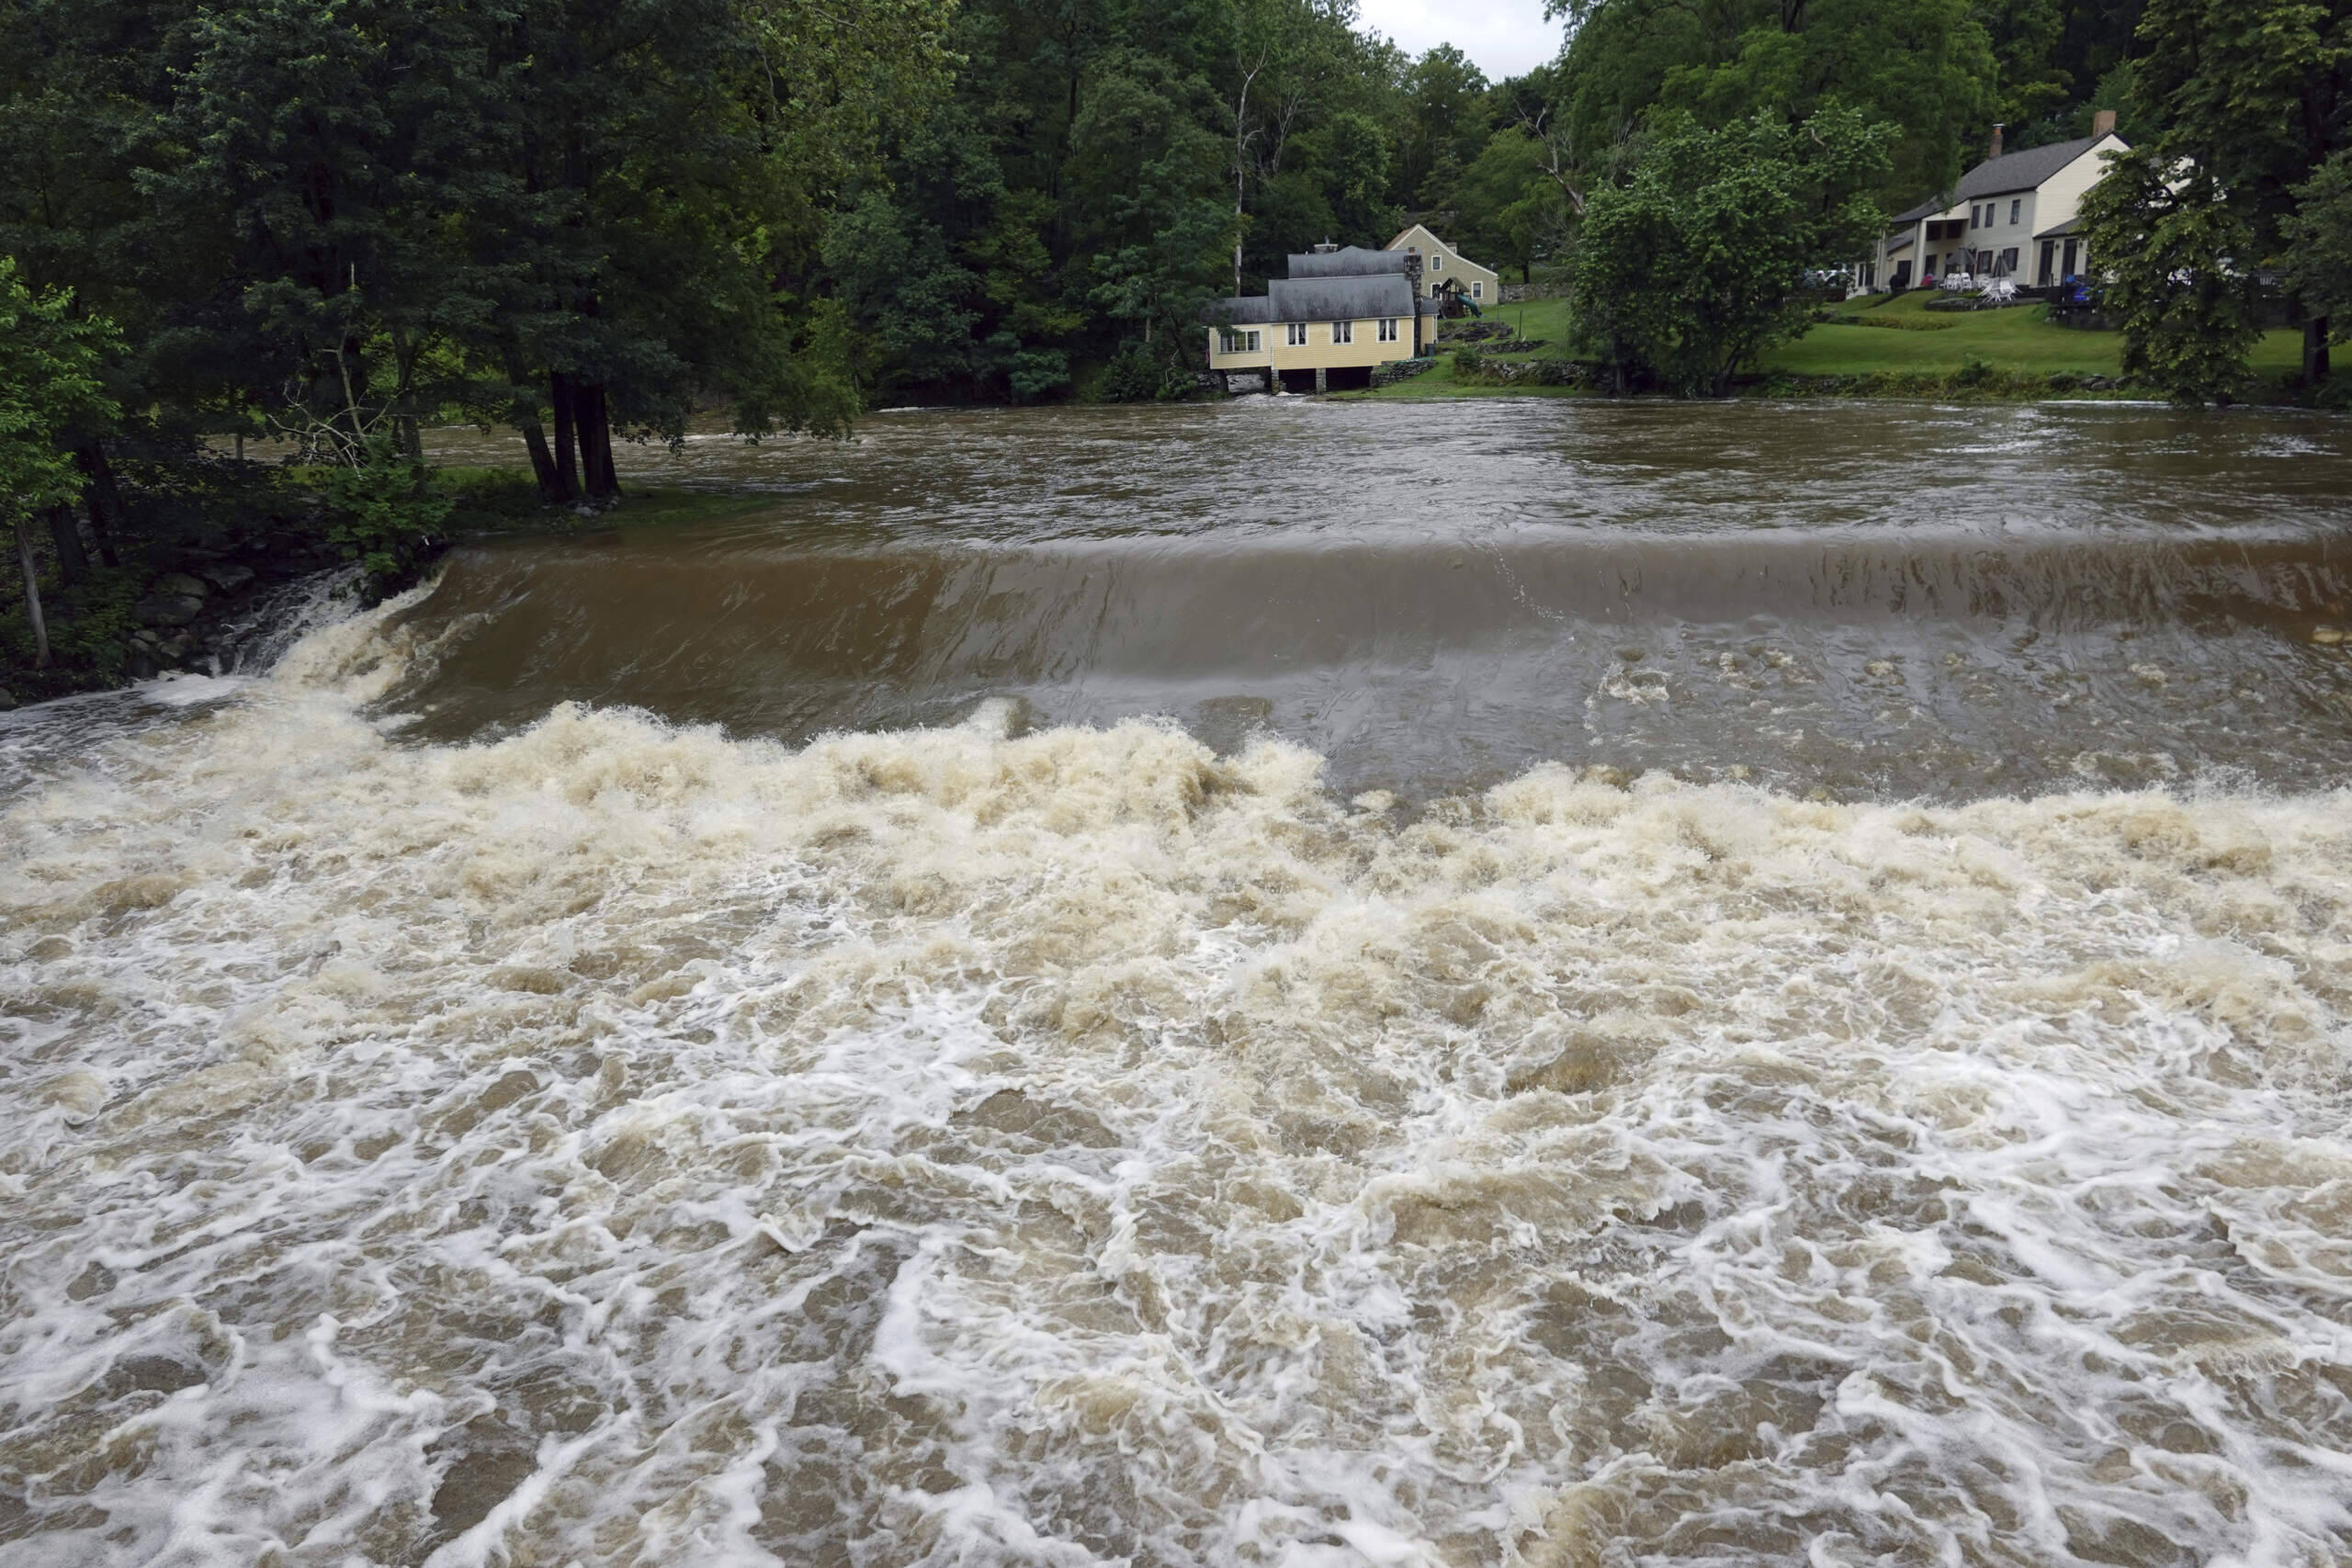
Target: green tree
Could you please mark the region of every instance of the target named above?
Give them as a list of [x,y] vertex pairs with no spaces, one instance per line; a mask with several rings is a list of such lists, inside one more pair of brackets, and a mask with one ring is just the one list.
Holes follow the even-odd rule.
[[1401,202],[1425,209],[1447,209],[1453,207],[1463,169],[1482,151],[1492,128],[1487,113],[1489,85],[1483,73],[1457,47],[1441,44],[1413,62],[1405,78],[1407,118],[1396,164],[1396,195]]
[[13,258],[0,256],[0,508],[6,508],[14,537],[38,668],[48,666],[50,650],[30,525],[36,514],[62,515],[82,488],[83,475],[72,453],[71,435],[110,421],[116,412],[103,386],[102,360],[117,341],[113,329],[101,320],[75,317],[70,294],[53,288],[36,292],[24,285]]
[[1551,0],[1551,12],[1567,17],[1572,29],[1560,71],[1560,132],[1576,151],[1584,180],[1605,176],[1618,148],[1638,130],[1654,106],[1685,110],[1704,124],[1722,126],[1767,111],[1794,124],[1826,107],[1845,107],[1897,128],[1877,194],[1901,206],[1955,182],[1965,154],[1995,116],[1999,72],[1984,23],[1971,0]]
[[[2214,278],[2232,262],[2244,271],[2279,258],[2289,245],[2306,190],[2333,157],[2352,144],[2352,0],[2148,0],[2137,33],[2144,51],[2133,67],[2137,106],[2164,129],[2154,141],[2142,144],[2154,168],[2197,171],[2195,184],[2229,212],[2187,226],[2152,179],[2133,180],[2134,205],[2103,201],[2091,243],[2103,266],[2132,260],[2118,247],[2171,217],[2179,244],[2199,235],[2213,250],[2174,257],[2193,278]],[[2125,332],[2140,336],[2203,332],[2202,347],[2152,350],[2165,358],[2186,353],[2194,364],[2233,364],[2243,379],[2244,349],[2233,320],[2192,309],[2164,310],[2143,291],[2139,310],[2125,315]],[[2307,297],[2303,377],[2309,384],[2323,381],[2329,372],[2329,322],[2324,304]]]
[[2284,273],[2287,281],[2311,310],[2333,323],[2332,336],[2335,342],[2352,341],[2352,149],[2336,152],[2297,193],[2298,211],[2281,225],[2288,245]]
[[1867,244],[1883,220],[1871,192],[1882,178],[1896,130],[1848,109],[1830,109],[1793,127],[1767,113],[1712,130],[1680,115],[1664,115],[1644,149],[1631,182],[1596,191],[1588,204],[1572,270],[1579,316],[1588,328],[1683,393],[1724,395],[1735,368],[1771,344],[1801,333],[1810,321],[1810,307],[1798,297],[1808,269],[1849,259]]
[[1572,217],[1569,200],[1549,168],[1547,144],[1518,125],[1495,131],[1477,158],[1462,175],[1459,197],[1460,227],[1464,243],[1501,265],[1517,265],[1526,278],[1537,260],[1550,255],[1564,246]]
[[2255,254],[2256,237],[2244,214],[2208,169],[2176,164],[2152,145],[2111,161],[2107,176],[2087,195],[2082,207],[2100,275],[2102,304],[2125,333],[2123,366],[2126,375],[2144,379],[2182,403],[2229,402],[2248,376],[2247,355],[2259,336],[2255,278],[2243,259]]

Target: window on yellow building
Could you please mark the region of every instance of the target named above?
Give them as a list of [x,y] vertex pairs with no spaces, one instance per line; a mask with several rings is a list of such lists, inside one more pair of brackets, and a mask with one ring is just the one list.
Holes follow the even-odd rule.
[[1392,318],[1381,320],[1378,324],[1377,337],[1379,342],[1395,342],[1398,340],[1398,320]]
[[1286,323],[1287,337],[1286,342],[1288,346],[1304,346],[1307,342],[1307,324],[1303,322]]
[[1332,340],[1334,344],[1352,344],[1352,321],[1342,321],[1332,323]]

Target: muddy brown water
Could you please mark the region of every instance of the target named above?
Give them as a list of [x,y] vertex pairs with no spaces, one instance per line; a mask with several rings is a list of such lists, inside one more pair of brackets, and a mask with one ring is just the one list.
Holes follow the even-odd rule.
[[[2324,784],[2351,758],[2346,655],[2308,640],[2316,627],[2352,624],[2352,563],[2344,536],[2352,458],[2342,421],[2085,406],[1976,409],[1477,405],[1471,410],[1253,400],[1214,409],[907,413],[871,420],[854,446],[694,439],[680,456],[639,448],[631,470],[659,483],[775,488],[775,504],[726,524],[464,550],[415,619],[467,626],[395,694],[435,739],[536,720],[556,701],[585,699],[775,739],[949,722],[993,696],[1038,727],[1162,714],[1226,750],[1262,728],[1325,753],[1340,786],[1387,787],[1413,798],[1494,783],[1537,761],[1588,761],[1874,795],[1957,796],[2180,780],[2227,769],[2280,785]],[[451,454],[512,460],[503,446],[451,440]]]
[[[737,519],[465,547],[432,585],[373,613],[295,605],[275,665],[0,716],[0,1563],[1178,1565],[2341,1563],[2352,1549],[2352,423],[2125,407],[1384,405],[1254,400],[1210,408],[884,414],[855,440],[624,451],[638,480],[773,491]],[[445,457],[508,461],[503,444],[447,433]]]

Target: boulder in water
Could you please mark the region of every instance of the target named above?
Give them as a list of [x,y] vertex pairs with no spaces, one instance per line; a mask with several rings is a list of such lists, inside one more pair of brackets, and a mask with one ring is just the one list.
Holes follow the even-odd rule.
[[204,567],[199,573],[204,581],[221,593],[230,594],[240,592],[254,582],[256,574],[251,568],[236,563],[219,563]]

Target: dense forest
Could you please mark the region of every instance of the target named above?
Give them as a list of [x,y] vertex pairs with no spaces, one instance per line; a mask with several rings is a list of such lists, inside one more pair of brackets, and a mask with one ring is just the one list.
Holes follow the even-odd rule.
[[2200,393],[2243,357],[2249,262],[2297,297],[2324,371],[2329,300],[2346,287],[2352,0],[1552,0],[1563,43],[1553,63],[1498,84],[1449,47],[1411,58],[1363,27],[1349,0],[6,0],[0,35],[0,488],[17,514],[24,576],[73,582],[123,558],[171,483],[121,468],[272,436],[337,479],[345,549],[390,565],[430,521],[419,430],[453,418],[520,430],[548,503],[600,504],[616,496],[614,441],[675,437],[697,412],[722,408],[741,433],[836,432],[877,403],[1191,396],[1204,302],[1280,274],[1284,254],[1323,239],[1378,246],[1411,216],[1504,271],[1572,291],[1589,349],[1678,390],[1721,390],[1742,356],[1804,322],[1786,303],[1806,271],[1858,256],[1886,213],[1950,186],[2001,122],[2012,149],[2081,134],[2102,105],[2146,151],[2127,201],[2100,220],[2160,268],[2117,283],[2142,369],[2177,392]]
[[2127,108],[2142,0],[1566,0],[1559,62],[1498,84],[1449,47],[1412,59],[1360,27],[1350,0],[13,0],[0,35],[0,86],[12,132],[0,146],[0,244],[32,291],[62,288],[124,334],[107,369],[118,404],[162,431],[264,434],[294,420],[333,441],[462,411],[533,432],[551,491],[609,490],[609,436],[673,432],[697,401],[726,400],[747,428],[837,428],[859,403],[921,397],[1019,400],[1070,395],[1113,364],[1115,393],[1181,380],[1200,302],[1280,274],[1283,255],[1320,240],[1382,244],[1409,215],[1430,217],[1459,245],[1522,278],[1565,258],[1589,193],[1625,181],[1662,112],[1720,127],[1765,110],[1793,124],[1838,106],[1892,129],[1871,193],[1892,209],[1949,183],[2002,120],[2013,148],[2081,133],[2096,103]]

